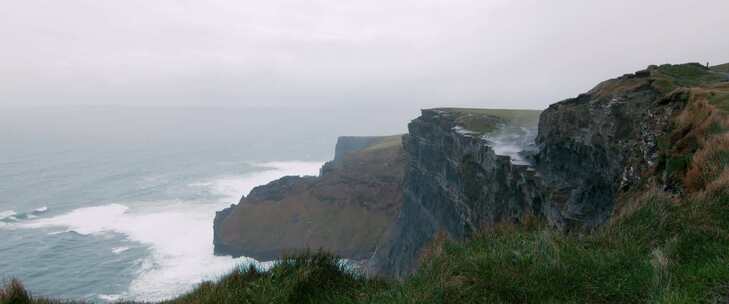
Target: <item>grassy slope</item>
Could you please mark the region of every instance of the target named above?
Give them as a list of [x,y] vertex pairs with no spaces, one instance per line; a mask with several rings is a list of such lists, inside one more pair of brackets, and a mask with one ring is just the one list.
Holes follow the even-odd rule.
[[718,71],[726,73],[729,73],[729,63],[727,63],[723,64],[714,66],[711,67],[712,70]]
[[530,110],[498,109],[469,108],[468,108],[439,108],[439,109],[451,112],[484,115],[489,115],[499,117],[508,121],[536,126],[538,124],[539,116],[542,112],[539,110]]
[[536,128],[539,121],[540,110],[523,110],[501,109],[456,108],[437,108],[436,110],[444,111],[455,114],[457,123],[468,130],[480,134],[484,134],[498,129],[499,122],[506,122],[517,127]]
[[[726,84],[681,85],[695,81],[690,75],[686,80],[669,78],[667,84],[653,83],[671,94],[684,91],[688,104],[685,111],[676,117],[674,129],[659,147],[666,163],[675,157],[686,161],[669,173],[686,187],[682,195],[664,193],[653,186],[658,177],[649,177],[644,188],[623,195],[612,221],[592,234],[558,234],[545,227],[536,220],[521,226],[506,225],[493,228],[467,242],[436,241],[425,254],[423,267],[407,281],[397,282],[367,279],[340,267],[333,256],[325,254],[306,254],[286,259],[267,273],[252,269],[234,272],[217,283],[207,283],[169,303],[561,303],[726,303],[729,299],[729,135],[729,119],[721,104],[713,101],[711,93],[729,94]],[[10,284],[0,295],[0,303],[45,303],[41,301],[27,301],[19,284]],[[690,149],[681,143],[692,142]]]

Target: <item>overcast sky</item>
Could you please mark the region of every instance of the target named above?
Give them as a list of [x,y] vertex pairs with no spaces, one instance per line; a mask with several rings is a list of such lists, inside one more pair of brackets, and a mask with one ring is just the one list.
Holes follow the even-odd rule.
[[588,90],[599,81],[656,64],[694,61],[718,63],[729,62],[729,0],[688,1],[684,0],[534,1],[480,0],[385,0],[226,1],[164,0],[0,0],[0,106],[95,105],[326,107],[428,107],[446,105],[525,108],[539,108]]

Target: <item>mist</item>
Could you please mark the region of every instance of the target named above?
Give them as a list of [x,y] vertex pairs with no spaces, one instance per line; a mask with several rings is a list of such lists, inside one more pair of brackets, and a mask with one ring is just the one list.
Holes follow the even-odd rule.
[[325,109],[336,108],[359,109],[414,109],[438,106],[459,106],[542,109],[549,104],[585,92],[600,81],[643,68],[651,64],[693,62],[728,63],[727,16],[729,1],[717,0],[695,2],[674,0],[562,1],[410,1],[222,1],[162,0],[158,1],[10,0],[0,2],[0,106],[41,107],[77,105],[155,107],[190,106],[256,108]]

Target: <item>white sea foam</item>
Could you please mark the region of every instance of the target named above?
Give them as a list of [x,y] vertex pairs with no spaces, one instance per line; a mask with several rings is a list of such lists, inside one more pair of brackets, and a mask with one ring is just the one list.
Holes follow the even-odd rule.
[[43,212],[47,211],[47,207],[44,207],[33,210],[35,211],[24,213],[18,213],[13,210],[4,211],[0,212],[0,227],[7,227],[11,226],[16,222],[23,220],[37,218],[39,214],[43,213]]
[[471,135],[478,134],[477,132],[466,129],[460,126],[455,126],[451,129],[454,131],[462,135]]
[[95,233],[110,232],[114,231],[118,226],[123,214],[127,213],[128,207],[120,204],[112,204],[108,205],[82,208],[77,209],[65,214],[49,218],[45,218],[23,223],[20,227],[27,228],[62,227],[66,227],[68,231],[72,231],[84,235]]
[[191,186],[206,187],[215,193],[223,196],[225,202],[236,202],[240,199],[242,195],[248,195],[251,190],[257,186],[262,185],[284,176],[293,175],[308,175],[317,176],[321,167],[324,162],[311,162],[293,161],[291,162],[273,162],[257,163],[252,165],[261,168],[265,168],[266,170],[242,176],[229,176],[219,177],[209,181],[191,184]]
[[48,211],[48,207],[47,206],[43,206],[43,207],[38,208],[33,211],[32,213],[36,214],[41,213],[47,212]]
[[108,294],[99,294],[97,297],[102,300],[108,302],[116,302],[122,299],[123,296],[118,294],[106,295]]
[[122,247],[118,247],[112,248],[112,252],[116,254],[119,254],[123,252],[128,250],[129,248],[130,247],[123,246]]
[[[187,291],[202,280],[214,279],[231,270],[237,263],[250,263],[255,261],[246,258],[234,259],[227,257],[217,257],[212,254],[212,222],[214,211],[226,206],[221,204],[204,204],[192,202],[157,202],[149,209],[132,210],[122,204],[112,204],[78,209],[64,215],[30,222],[22,225],[27,228],[60,227],[67,231],[73,231],[84,235],[114,232],[124,234],[129,239],[149,246],[152,254],[144,259],[137,278],[133,280],[129,288],[128,297],[134,300],[156,301],[172,297]],[[112,252],[119,253],[120,248],[114,248]]]
[[[196,184],[194,186],[206,186],[227,199],[221,202],[167,201],[139,204],[126,204],[117,203],[77,209],[65,214],[53,217],[36,219],[22,224],[22,228],[60,228],[64,231],[73,231],[84,235],[95,234],[118,233],[125,235],[129,239],[149,246],[151,254],[143,260],[138,275],[132,282],[127,293],[124,297],[132,300],[157,301],[173,297],[190,290],[196,284],[204,280],[215,279],[228,272],[237,265],[245,265],[257,262],[249,258],[237,258],[214,256],[212,239],[213,235],[212,226],[215,212],[227,206],[233,198],[236,202],[240,194],[248,194],[253,187],[266,183],[285,175],[317,175],[321,162],[273,162],[261,164],[266,170],[238,177],[226,177]],[[259,267],[270,267],[271,263],[260,263]]]
[[512,164],[523,165],[529,165],[529,163],[521,154],[529,145],[533,143],[536,135],[533,129],[523,128],[516,129],[514,128],[507,128],[491,134],[487,134],[484,138],[490,142],[489,146],[491,147],[496,155],[510,156]]
[[14,217],[18,214],[16,212],[12,210],[7,210],[9,211],[4,211],[0,212],[0,221],[5,220],[13,220],[17,219]]
[[516,144],[512,143],[497,141],[493,141],[494,145],[490,147],[494,150],[494,153],[498,155],[502,155],[511,157],[512,163],[517,164],[526,164],[526,162],[520,154],[521,151],[523,150],[521,146]]

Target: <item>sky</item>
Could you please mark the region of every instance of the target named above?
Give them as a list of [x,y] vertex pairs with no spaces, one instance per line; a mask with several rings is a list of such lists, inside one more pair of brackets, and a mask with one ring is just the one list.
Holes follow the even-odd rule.
[[583,93],[603,80],[639,70],[651,64],[694,62],[729,63],[729,0],[611,0],[601,1],[571,0],[473,0],[372,0],[238,1],[206,0],[0,0],[0,106],[36,107],[78,105],[259,107],[282,108],[421,108],[440,106],[459,106],[544,109],[548,104]]

